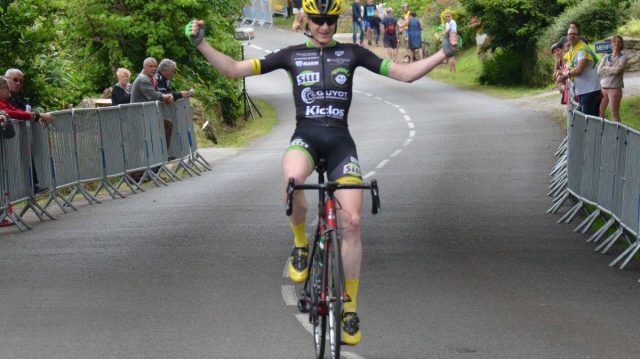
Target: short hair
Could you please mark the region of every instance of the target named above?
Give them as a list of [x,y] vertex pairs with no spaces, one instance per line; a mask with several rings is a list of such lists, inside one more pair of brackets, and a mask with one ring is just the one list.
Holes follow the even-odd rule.
[[624,49],[624,41],[622,37],[623,36],[617,35],[616,35],[612,37],[612,43],[614,39],[619,39],[619,40],[621,44],[622,49]]
[[154,62],[157,64],[157,60],[156,59],[152,57],[150,57],[146,58],[143,62],[143,67],[147,66],[147,65],[153,61]]
[[16,73],[19,73],[20,75],[24,75],[21,70],[20,70],[16,68],[8,68],[10,69],[6,70],[5,75],[7,77],[11,76]]
[[176,62],[170,59],[164,58],[166,59],[161,60],[161,61],[158,66],[158,72],[161,72],[167,70],[173,70],[177,67]]
[[568,23],[568,27],[574,26],[578,32],[579,35],[580,33],[580,27],[577,21],[573,20],[572,20]]
[[116,74],[119,78],[122,74],[128,74],[126,75],[131,76],[131,72],[128,69],[124,68],[118,68],[116,72]]

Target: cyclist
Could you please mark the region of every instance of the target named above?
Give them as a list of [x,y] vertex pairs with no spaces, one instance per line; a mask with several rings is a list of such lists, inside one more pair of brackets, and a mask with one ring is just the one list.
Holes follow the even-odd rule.
[[[325,158],[328,180],[351,184],[363,183],[355,145],[347,128],[347,118],[352,97],[352,80],[356,67],[361,66],[375,73],[405,82],[411,82],[422,77],[455,52],[451,47],[444,48],[428,58],[408,64],[398,64],[378,57],[367,49],[357,45],[337,43],[333,38],[344,0],[303,0],[303,9],[309,18],[304,32],[308,39],[305,43],[276,51],[261,58],[237,61],[218,51],[204,40],[204,21],[195,19],[185,26],[185,34],[209,62],[224,75],[231,78],[236,78],[267,73],[277,69],[285,69],[291,76],[296,112],[296,128],[282,159],[282,171],[286,186],[289,178],[294,178],[296,183],[303,183],[312,172],[319,158]],[[342,323],[342,341],[348,345],[359,344],[362,335],[356,310],[362,254],[362,246],[360,234],[360,220],[363,198],[362,190],[345,190],[335,193],[342,209],[343,239],[341,248],[344,267],[346,289],[351,301],[345,302]],[[305,231],[305,219],[307,212],[307,204],[302,191],[295,191],[293,197],[293,212],[290,218],[290,224],[293,234],[294,247],[289,266],[289,276],[294,282],[302,283],[308,275],[308,242]]]

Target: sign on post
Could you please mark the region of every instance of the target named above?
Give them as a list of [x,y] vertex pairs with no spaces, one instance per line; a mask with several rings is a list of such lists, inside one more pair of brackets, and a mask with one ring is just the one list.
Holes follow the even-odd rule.
[[595,47],[596,53],[611,53],[612,51],[612,45],[610,40],[603,40],[605,41],[600,41],[595,43],[594,45]]

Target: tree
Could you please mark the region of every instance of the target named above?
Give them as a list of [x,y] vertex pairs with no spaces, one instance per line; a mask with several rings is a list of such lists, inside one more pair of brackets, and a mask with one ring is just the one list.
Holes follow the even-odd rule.
[[[502,56],[509,61],[519,61],[518,65],[509,67],[519,69],[520,73],[515,73],[502,78],[507,79],[518,79],[514,84],[531,84],[535,82],[536,49],[537,40],[539,35],[552,19],[563,11],[565,6],[554,0],[462,0],[469,13],[480,16],[486,32],[492,36],[490,47],[494,50],[501,47],[501,51],[496,53],[496,56]],[[491,83],[491,79],[486,80]]]
[[74,47],[74,56],[78,61],[78,65],[84,73],[90,74],[95,86],[94,91],[99,93],[104,88],[112,86],[115,81],[114,71],[119,67],[125,67],[135,74],[141,69],[143,60],[150,56],[159,59],[170,58],[178,63],[178,73],[175,79],[176,87],[194,87],[203,101],[209,105],[219,102],[228,103],[226,117],[234,121],[239,112],[239,82],[226,79],[211,68],[184,36],[184,25],[193,18],[205,19],[207,26],[208,36],[216,44],[218,49],[238,59],[240,52],[240,45],[233,38],[235,21],[241,12],[242,3],[235,0],[210,0],[206,1],[190,0],[173,1],[151,0],[78,0],[68,4],[65,9],[67,15],[64,30],[73,43],[82,45]]

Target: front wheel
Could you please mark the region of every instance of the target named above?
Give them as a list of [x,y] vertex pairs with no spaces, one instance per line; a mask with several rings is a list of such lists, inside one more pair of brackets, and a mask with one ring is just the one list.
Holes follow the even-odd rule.
[[340,359],[341,335],[341,328],[343,293],[344,286],[343,281],[342,261],[340,248],[335,229],[327,234],[331,244],[330,248],[328,268],[329,270],[328,277],[330,282],[328,287],[329,309],[329,323],[330,341],[331,359]]
[[324,358],[326,335],[326,303],[321,303],[320,298],[322,291],[322,278],[323,268],[322,264],[323,260],[323,253],[319,250],[318,246],[315,246],[311,260],[309,276],[309,291],[311,304],[310,319],[313,329],[314,343],[316,358],[320,359]]

